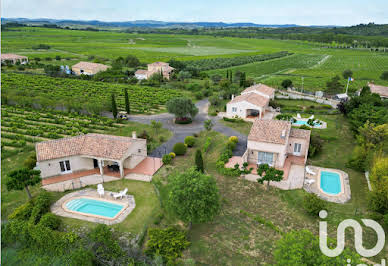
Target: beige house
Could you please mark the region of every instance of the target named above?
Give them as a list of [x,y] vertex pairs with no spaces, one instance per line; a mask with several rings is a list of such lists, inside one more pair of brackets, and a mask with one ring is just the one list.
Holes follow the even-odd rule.
[[65,175],[73,174],[79,172],[97,169],[102,177],[105,171],[112,172],[116,172],[119,177],[124,177],[125,169],[133,169],[147,157],[147,149],[146,140],[137,138],[134,132],[132,137],[126,137],[98,134],[89,134],[66,138],[41,142],[36,144],[37,165],[41,172],[41,176],[43,180]]
[[373,83],[368,83],[369,88],[370,86],[371,93],[375,93],[379,95],[380,95],[381,99],[382,98],[388,99],[388,87],[379,85],[371,84]]
[[247,149],[245,156],[244,161],[254,165],[267,164],[279,169],[284,169],[288,161],[292,160],[293,161],[305,164],[307,160],[311,131],[309,130],[296,129],[291,127],[291,122],[278,120],[262,120],[256,119],[252,127],[248,138]]
[[135,77],[140,80],[145,79],[147,79],[153,75],[157,73],[162,73],[163,77],[167,79],[170,79],[172,72],[173,74],[174,68],[170,66],[168,65],[170,64],[163,62],[155,62],[147,65],[147,70],[137,70],[135,73]]
[[28,63],[28,57],[15,54],[3,54],[2,52],[1,57],[1,63],[11,62],[12,64],[16,64],[18,61],[20,64],[24,64]]
[[226,113],[226,117],[238,117],[242,118],[257,117],[262,118],[264,115],[269,105],[269,100],[274,99],[275,89],[274,89],[263,84],[258,84],[247,88],[240,95],[236,97],[232,96],[232,100],[227,104]]
[[111,67],[103,64],[87,62],[80,62],[72,66],[72,71],[77,75],[82,75],[80,74],[87,75],[94,75],[102,71],[106,71],[106,70]]

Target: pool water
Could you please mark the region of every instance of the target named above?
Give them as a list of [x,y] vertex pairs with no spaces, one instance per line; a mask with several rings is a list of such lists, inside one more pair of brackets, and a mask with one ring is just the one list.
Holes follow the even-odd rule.
[[333,195],[336,195],[340,193],[341,191],[341,183],[340,176],[338,173],[325,171],[321,171],[320,182],[320,186],[322,190],[326,193]]
[[110,202],[94,199],[84,198],[77,198],[66,203],[66,206],[69,210],[87,214],[102,216],[109,218],[112,218],[116,216],[124,207],[124,206],[119,204],[115,204]]
[[[304,125],[309,126],[306,120],[296,120],[296,121],[292,123],[295,125]],[[314,126],[318,126],[319,124],[318,123],[314,123]]]

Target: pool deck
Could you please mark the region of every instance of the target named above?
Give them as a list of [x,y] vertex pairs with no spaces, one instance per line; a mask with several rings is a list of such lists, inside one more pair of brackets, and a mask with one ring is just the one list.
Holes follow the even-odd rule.
[[[327,127],[327,123],[324,121],[318,119],[322,124],[314,126],[311,128],[320,129],[326,129]],[[306,118],[298,118],[294,117],[295,120],[302,121],[306,121],[306,122],[310,119]],[[292,126],[294,126],[299,127],[303,125],[301,124],[297,124],[293,123]],[[307,126],[309,126],[308,124]]]
[[[306,191],[310,193],[314,193],[324,200],[331,202],[337,203],[341,203],[341,204],[345,203],[351,199],[351,192],[350,188],[349,177],[347,173],[343,171],[338,169],[324,168],[310,165],[309,167],[316,175],[311,175],[306,172],[306,180],[314,180],[314,183],[310,184],[309,185],[306,181],[303,187]],[[321,189],[320,184],[320,179],[321,171],[325,171],[339,173],[341,180],[341,191],[338,195],[333,195],[326,193]]]
[[[50,207],[51,212],[59,216],[78,219],[101,224],[111,225],[119,223],[125,220],[125,219],[133,210],[136,206],[134,197],[131,195],[127,195],[121,199],[115,199],[109,195],[112,193],[109,191],[105,191],[105,196],[100,198],[95,189],[86,189],[70,193],[64,196],[56,202]],[[67,210],[63,207],[66,202],[75,198],[79,198],[82,197],[92,198],[98,200],[102,200],[126,206],[115,218],[116,219],[105,218],[101,216],[93,215],[84,215],[76,212],[72,212]]]

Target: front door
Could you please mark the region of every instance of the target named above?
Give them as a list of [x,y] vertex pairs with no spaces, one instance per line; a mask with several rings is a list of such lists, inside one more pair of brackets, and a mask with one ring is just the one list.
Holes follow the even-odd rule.
[[294,149],[293,154],[297,156],[300,156],[301,154],[301,144],[299,143],[295,143],[294,145]]

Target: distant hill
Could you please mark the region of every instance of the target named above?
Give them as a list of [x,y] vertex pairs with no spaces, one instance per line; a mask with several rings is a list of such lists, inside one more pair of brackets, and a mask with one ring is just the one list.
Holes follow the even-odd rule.
[[[224,28],[247,27],[277,28],[303,27],[295,24],[257,24],[248,22],[244,23],[235,23],[213,22],[169,22],[149,20],[142,20],[119,22],[107,22],[95,20],[86,21],[82,20],[67,20],[47,19],[43,18],[39,19],[15,18],[2,18],[1,20],[2,24],[9,22],[15,22],[27,24],[55,24],[63,26],[64,25],[80,25],[87,26],[110,27],[132,27],[155,28],[200,28],[209,27]],[[326,28],[331,28],[335,26],[307,26],[305,27]]]

